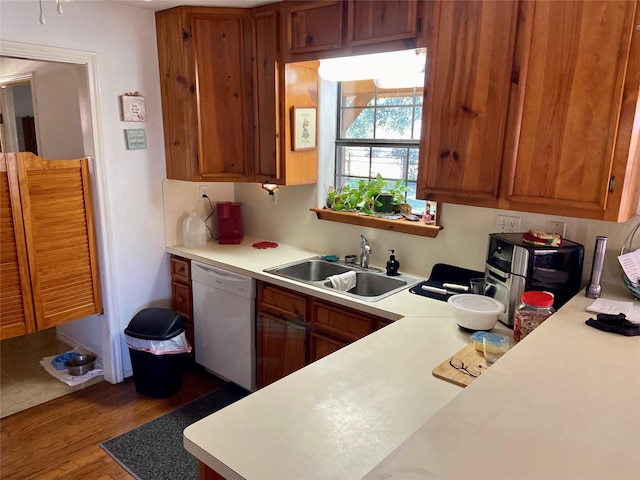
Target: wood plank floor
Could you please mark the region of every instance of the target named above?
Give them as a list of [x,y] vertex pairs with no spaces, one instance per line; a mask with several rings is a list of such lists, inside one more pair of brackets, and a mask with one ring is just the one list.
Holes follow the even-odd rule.
[[121,434],[173,410],[214,390],[225,383],[221,380],[195,367],[186,368],[181,390],[169,399],[153,399],[136,393],[134,381],[130,378],[117,385],[102,382],[79,391],[7,417],[0,420],[0,478],[20,480],[36,479],[41,480],[63,479],[68,480],[109,480],[133,478],[100,447],[99,443]]

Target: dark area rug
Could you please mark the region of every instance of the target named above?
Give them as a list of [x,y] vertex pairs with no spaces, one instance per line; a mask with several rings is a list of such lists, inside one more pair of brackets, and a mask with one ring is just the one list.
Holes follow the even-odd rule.
[[183,431],[187,426],[248,395],[247,391],[232,383],[228,383],[218,389],[173,411],[119,436],[104,442],[99,445],[137,480],[198,480],[198,460],[183,447]]

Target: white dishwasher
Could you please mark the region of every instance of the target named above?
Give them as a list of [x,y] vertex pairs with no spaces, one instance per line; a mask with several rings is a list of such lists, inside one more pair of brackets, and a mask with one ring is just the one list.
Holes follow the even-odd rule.
[[195,338],[195,361],[216,375],[233,382],[250,391],[256,390],[255,325],[255,281],[251,278],[194,261],[192,261],[192,279]]

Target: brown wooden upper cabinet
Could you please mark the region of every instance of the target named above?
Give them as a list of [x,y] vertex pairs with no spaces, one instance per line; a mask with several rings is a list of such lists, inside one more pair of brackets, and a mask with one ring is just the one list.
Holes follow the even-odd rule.
[[156,18],[167,172],[167,178],[197,181],[244,181],[253,177],[255,169],[254,156],[251,38],[250,10],[246,9],[234,9],[194,7],[178,7],[156,13]]
[[292,145],[291,111],[293,107],[318,107],[318,62],[308,62],[285,65],[282,58],[281,37],[281,17],[279,4],[272,4],[253,9],[252,20],[252,44],[254,60],[253,82],[254,94],[255,156],[256,170],[255,181],[285,185],[314,184],[317,180],[317,149],[305,150],[295,150]]
[[620,0],[558,2],[550,0],[512,1],[478,1],[435,2],[428,58],[427,82],[418,188],[418,197],[438,201],[613,221],[625,221],[636,213],[640,192],[640,166],[638,145],[640,72],[640,2]]
[[416,0],[332,0],[308,2],[287,1],[282,3],[285,22],[283,41],[285,48],[285,62],[291,62],[406,49],[424,46],[423,14],[428,2]]

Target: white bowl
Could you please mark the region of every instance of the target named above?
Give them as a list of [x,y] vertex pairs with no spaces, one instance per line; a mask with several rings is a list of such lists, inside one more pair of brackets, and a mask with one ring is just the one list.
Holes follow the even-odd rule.
[[498,319],[499,314],[505,311],[505,305],[501,302],[493,298],[476,294],[458,294],[450,297],[447,302],[451,305],[456,323],[462,328],[471,331],[485,330],[486,331],[491,330],[495,325]]

